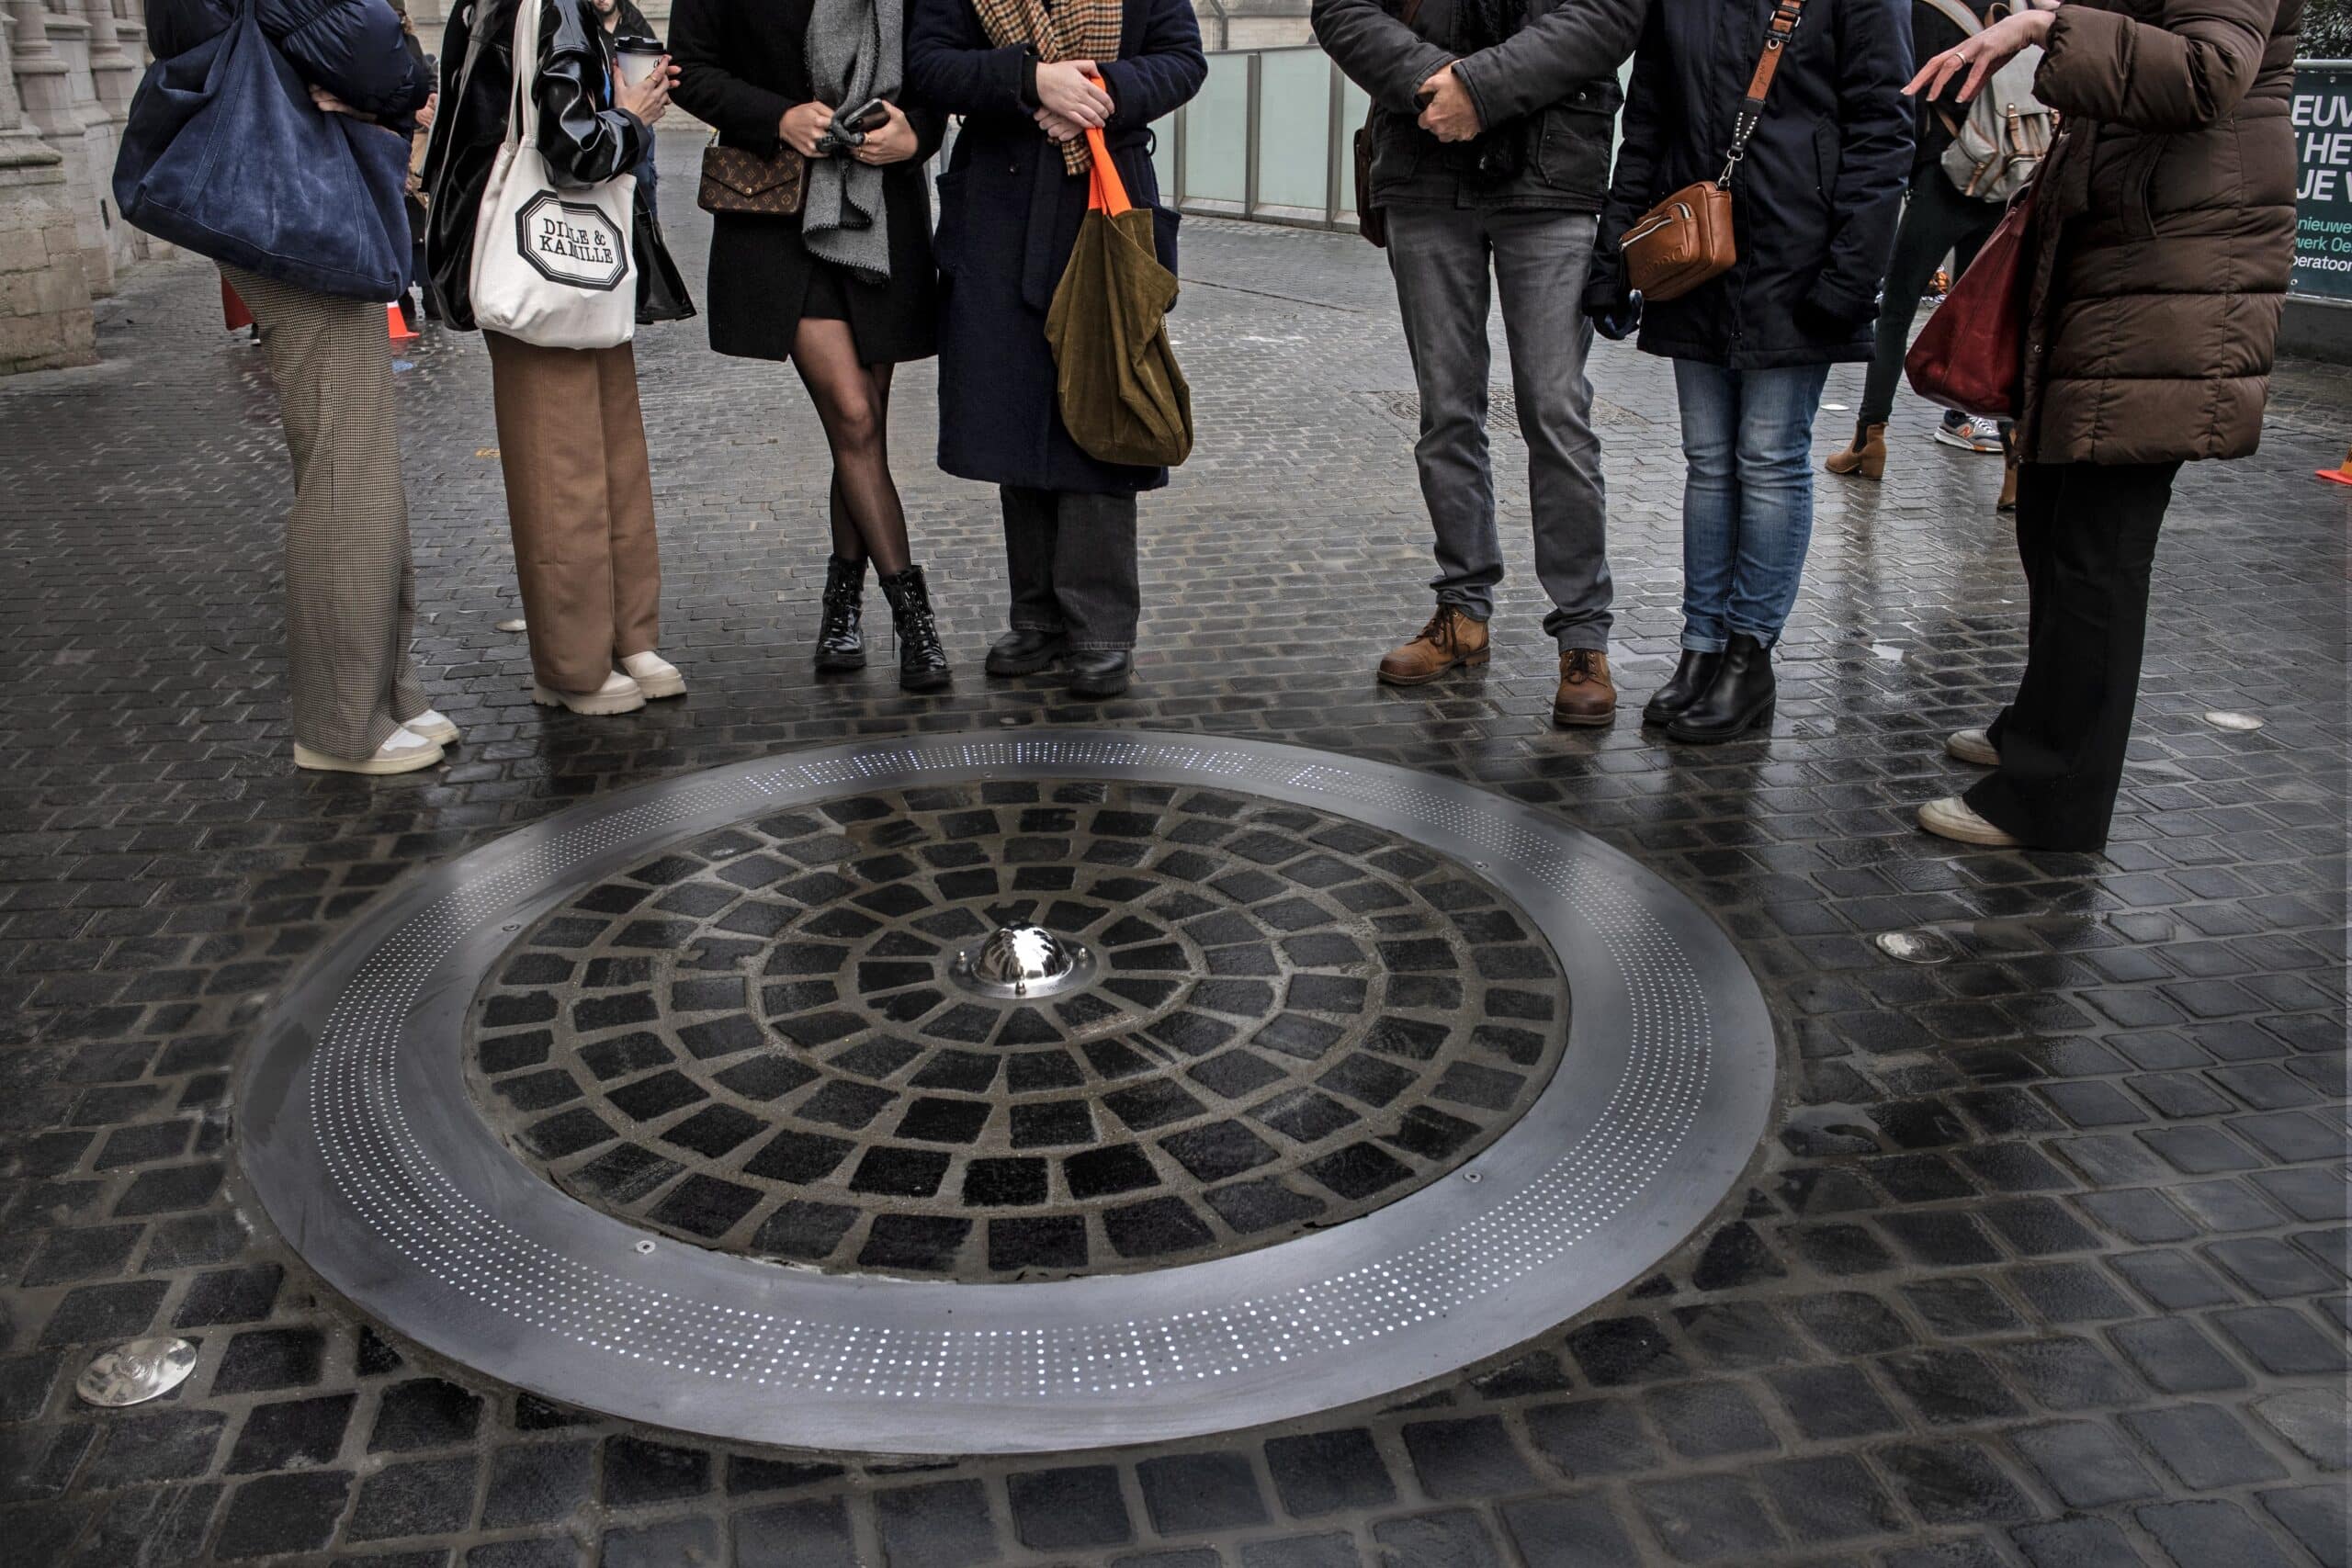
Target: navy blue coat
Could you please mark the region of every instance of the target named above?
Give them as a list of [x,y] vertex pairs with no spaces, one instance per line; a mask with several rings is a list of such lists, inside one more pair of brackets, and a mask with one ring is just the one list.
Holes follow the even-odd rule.
[[[1870,359],[1876,305],[1912,165],[1912,105],[1900,93],[1911,72],[1909,0],[1808,0],[1731,190],[1738,261],[1730,272],[1645,313],[1639,346],[1654,354],[1748,370]],[[1719,173],[1770,15],[1770,0],[1655,0],[1634,58],[1593,288],[1603,289],[1617,272],[1613,240],[1666,194]]]
[[[992,46],[969,0],[912,0],[906,40],[908,95],[936,110],[966,117],[947,170],[939,179],[940,211],[933,248],[940,272],[940,465],[950,474],[984,482],[1083,493],[1130,493],[1165,484],[1167,471],[1101,463],[1078,450],[1060,417],[1045,320],[1088,204],[1089,180],[1066,174],[1059,149],[1037,128],[1023,100],[1024,51]],[[1125,0],[1119,59],[1100,63],[1116,111],[1105,135],[1131,201],[1154,211],[1158,256],[1175,269],[1177,216],[1159,205],[1148,126],[1193,97],[1205,79],[1206,64],[1190,0]]]
[[[394,125],[406,125],[433,90],[432,77],[419,58],[406,47],[399,17],[384,0],[258,0],[257,19],[263,31],[309,84],[323,87],[355,109]],[[236,0],[147,0],[148,47],[159,60],[180,54],[224,31],[237,17]]]

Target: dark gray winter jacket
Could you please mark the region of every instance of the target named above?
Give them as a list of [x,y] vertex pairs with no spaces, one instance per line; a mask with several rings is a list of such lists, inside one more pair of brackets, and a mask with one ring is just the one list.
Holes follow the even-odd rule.
[[[1612,121],[1623,99],[1615,74],[1638,40],[1649,0],[1532,0],[1527,23],[1499,43],[1471,51],[1456,45],[1463,33],[1460,0],[1425,0],[1409,29],[1400,18],[1403,0],[1313,0],[1312,19],[1317,40],[1345,74],[1367,91],[1375,104],[1373,195],[1383,205],[1398,200],[1598,212],[1607,194]],[[1499,179],[1476,175],[1479,142],[1445,144],[1418,127],[1420,84],[1449,62],[1479,109],[1482,138],[1513,138],[1517,174]]]

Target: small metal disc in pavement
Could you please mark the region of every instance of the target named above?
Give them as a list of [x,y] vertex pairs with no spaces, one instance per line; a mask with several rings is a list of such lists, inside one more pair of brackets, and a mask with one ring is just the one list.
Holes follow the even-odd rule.
[[1948,962],[1957,952],[1950,940],[1930,930],[1880,932],[1872,941],[1882,953],[1900,962],[1915,964],[1931,964]]
[[2263,728],[2265,720],[2254,715],[2233,711],[2215,710],[2207,712],[2202,716],[2208,723],[2221,729],[2242,732],[2250,732]]
[[175,1337],[155,1337],[132,1340],[99,1354],[76,1380],[76,1393],[86,1403],[107,1408],[140,1404],[173,1391],[187,1379],[196,1362],[198,1347],[192,1340]]

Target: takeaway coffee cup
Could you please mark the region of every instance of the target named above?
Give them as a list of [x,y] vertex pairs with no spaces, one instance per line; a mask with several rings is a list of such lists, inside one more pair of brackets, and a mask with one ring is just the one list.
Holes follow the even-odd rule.
[[616,38],[614,42],[618,74],[623,82],[632,86],[640,85],[651,76],[665,52],[664,45],[660,39],[641,35],[625,35]]

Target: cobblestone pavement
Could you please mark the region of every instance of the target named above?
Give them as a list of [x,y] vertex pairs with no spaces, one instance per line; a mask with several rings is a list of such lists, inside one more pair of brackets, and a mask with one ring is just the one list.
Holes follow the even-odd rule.
[[[258,356],[219,331],[209,272],[186,263],[136,277],[104,310],[104,366],[0,384],[0,591],[20,641],[1,706],[0,1075],[0,1556],[28,1565],[278,1561],[427,1568],[698,1563],[1317,1568],[1704,1562],[1938,1568],[2344,1563],[2346,1262],[2343,1023],[2346,501],[2310,478],[2344,457],[2352,381],[2290,368],[2260,457],[2186,475],[2159,559],[2158,615],[2117,839],[2109,858],[1966,852],[1915,834],[1910,808],[1957,782],[1938,738],[1984,716],[2018,673],[2022,586],[1992,503],[1998,465],[1930,445],[1930,411],[1906,400],[1883,486],[1822,484],[1819,525],[1770,738],[1694,752],[1615,728],[1556,733],[1523,527],[1514,527],[1491,670],[1406,694],[1377,688],[1371,664],[1425,615],[1426,542],[1408,462],[1409,376],[1377,258],[1346,237],[1193,223],[1179,334],[1200,401],[1199,456],[1145,511],[1147,607],[1138,686],[1103,712],[1066,705],[1049,684],[984,682],[978,656],[1003,610],[989,494],[932,471],[929,368],[906,374],[893,441],[958,669],[953,695],[904,698],[882,668],[821,683],[808,672],[826,479],[813,418],[787,371],[708,356],[696,326],[650,332],[640,352],[667,553],[666,641],[693,694],[615,721],[535,711],[515,614],[480,344],[428,336],[399,378],[430,690],[466,732],[447,769],[376,784],[289,769],[275,582],[285,473]],[[375,1334],[316,1286],[242,1202],[226,1093],[241,1048],[288,972],[403,871],[616,785],[842,738],[1100,719],[1281,739],[1458,775],[1560,813],[1641,859],[1715,911],[1761,977],[1781,1024],[1783,1109],[1741,1195],[1648,1280],[1508,1357],[1394,1402],[1170,1448],[976,1463],[733,1450],[582,1416],[481,1382]],[[1636,701],[1669,663],[1676,627],[1678,457],[1664,367],[1615,347],[1598,357],[1620,598],[1618,670]],[[97,1346],[152,1331],[199,1340],[196,1374],[171,1401],[116,1414],[76,1404],[71,1378]],[[698,278],[703,224],[684,206],[694,141],[673,138],[672,223]],[[1870,938],[1925,927],[1950,942],[1949,963],[1896,964]],[[1524,516],[1517,443],[1504,440],[1504,507]]]

